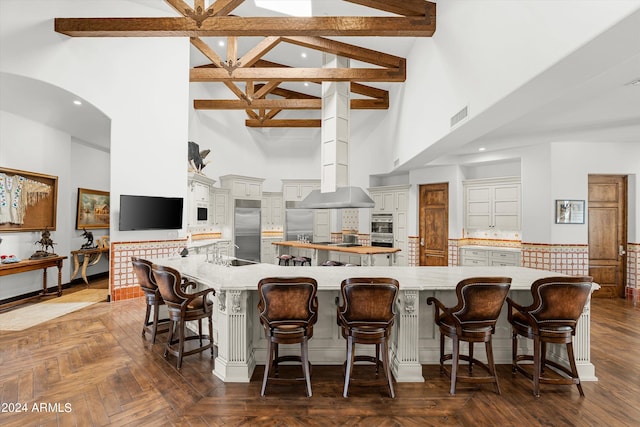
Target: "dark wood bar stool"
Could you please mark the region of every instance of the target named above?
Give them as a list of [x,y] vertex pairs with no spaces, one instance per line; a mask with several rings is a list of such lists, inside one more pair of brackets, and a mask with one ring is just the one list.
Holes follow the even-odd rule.
[[[441,372],[445,373],[451,378],[450,393],[454,396],[457,382],[482,383],[493,383],[497,394],[501,394],[496,374],[491,340],[494,333],[496,323],[508,293],[512,279],[505,277],[478,277],[462,280],[456,285],[457,304],[453,307],[446,307],[436,297],[430,297],[426,300],[428,305],[435,304],[434,312],[435,324],[439,326],[440,334],[440,364]],[[474,357],[474,346],[476,342],[485,342],[487,364]],[[444,353],[445,336],[452,338],[452,351],[449,355]],[[460,341],[468,342],[469,348],[469,355],[460,355]],[[468,374],[461,374],[459,366],[459,360],[468,361]],[[480,367],[489,374],[480,376],[473,373],[474,364]],[[448,359],[452,361],[450,371],[445,363]]]
[[[142,330],[142,336],[145,337],[148,331],[151,335],[151,341],[154,345],[156,341],[156,336],[158,332],[166,332],[169,330],[165,329],[159,331],[158,326],[161,324],[165,324],[170,320],[167,318],[163,319],[159,319],[159,309],[161,305],[166,305],[155,282],[152,271],[152,262],[141,258],[131,257],[131,261],[140,287],[144,291],[146,302],[146,312]],[[151,319],[151,312],[153,309],[153,319]]]
[[[572,342],[575,335],[577,323],[590,296],[592,285],[592,277],[552,277],[540,279],[534,282],[531,288],[534,303],[525,307],[508,298],[508,319],[512,326],[512,373],[520,372],[533,382],[533,394],[538,398],[540,394],[540,384],[577,385],[580,396],[584,396],[576,365]],[[547,343],[566,344],[568,367],[546,357]],[[533,340],[533,355],[517,355],[517,339],[519,335]],[[533,364],[522,364],[521,361],[533,361]]]
[[[351,278],[344,280],[341,284],[342,305],[337,308],[337,321],[342,331],[342,335],[347,341],[347,359],[345,363],[345,379],[343,393],[343,397],[348,397],[348,389],[351,382],[372,385],[388,385],[390,397],[395,398],[389,356],[389,345],[392,328],[395,317],[393,306],[399,290],[399,283],[396,279],[375,277],[377,278]],[[372,380],[353,378],[353,369],[356,362],[374,363],[376,370],[376,379]],[[355,344],[376,345],[376,356],[355,355]],[[379,367],[382,367],[384,378],[379,378]]]
[[[318,301],[317,296],[317,282],[312,278],[301,277],[283,278],[272,277],[259,280],[258,287],[259,300],[258,307],[260,321],[264,328],[267,345],[267,354],[261,393],[264,397],[268,381],[305,381],[307,397],[312,397],[310,374],[310,363],[308,357],[308,341],[313,335],[313,327],[317,320]],[[303,378],[279,378],[279,363],[293,361],[301,363]],[[279,344],[300,344],[301,348],[300,356],[294,355],[278,356]]]
[[[168,308],[170,324],[170,334],[165,349],[164,356],[171,354],[177,357],[177,369],[181,368],[183,357],[210,349],[212,359],[214,355],[213,330],[212,323],[213,303],[208,296],[215,296],[215,290],[211,288],[192,293],[187,293],[187,288],[191,287],[195,288],[197,284],[188,280],[183,280],[179,272],[173,268],[152,264],[152,271],[161,294]],[[198,320],[198,335],[186,336],[186,322]],[[185,351],[185,341],[199,340],[199,347]],[[202,325],[202,319],[208,319],[208,334],[203,334]]]
[[298,256],[299,257],[294,257],[292,260],[294,266],[298,265],[303,266],[307,263],[310,267],[311,265],[311,259],[310,257]]
[[292,261],[293,256],[286,254],[284,254],[277,257],[278,259],[278,265],[282,265],[289,266],[290,264],[291,259]]

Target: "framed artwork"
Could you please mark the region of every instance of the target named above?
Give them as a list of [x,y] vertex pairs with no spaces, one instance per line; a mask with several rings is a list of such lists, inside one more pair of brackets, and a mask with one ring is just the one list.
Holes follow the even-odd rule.
[[109,192],[80,188],[78,190],[78,198],[76,222],[76,229],[94,229],[109,228],[110,216],[110,197]]
[[585,220],[585,200],[556,200],[555,219],[555,224],[584,224]]
[[58,177],[43,174],[6,168],[0,168],[0,232],[42,231],[46,229],[50,231],[56,231],[57,193]]

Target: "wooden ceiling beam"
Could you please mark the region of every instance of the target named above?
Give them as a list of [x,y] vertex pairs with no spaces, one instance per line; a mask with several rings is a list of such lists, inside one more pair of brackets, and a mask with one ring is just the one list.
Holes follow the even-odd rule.
[[190,73],[190,82],[197,82],[250,81],[304,81],[315,82],[330,81],[385,82],[404,82],[406,78],[406,67],[397,68],[385,68],[381,69],[363,68],[343,68],[339,69],[309,68],[238,68],[230,70],[211,68],[191,68]]
[[378,65],[382,67],[400,67],[402,63],[406,59],[396,56],[350,44],[340,42],[322,37],[304,36],[290,37],[281,37],[284,42],[324,52],[333,54],[367,63]]
[[422,0],[345,0],[345,1],[396,14],[404,16],[428,16],[432,13],[435,18],[435,11],[436,3],[434,2]]
[[321,127],[321,119],[289,119],[269,120],[271,119],[263,120],[247,119],[244,124],[248,127],[259,127],[298,128],[302,127],[307,128],[317,128]]
[[[290,96],[283,99],[275,99],[271,98],[267,99],[252,99],[250,103],[243,100],[212,100],[198,99],[194,100],[193,105],[195,110],[235,110],[258,109],[299,110],[321,110],[322,105],[321,98],[308,96],[300,98]],[[373,110],[388,109],[388,100],[374,99],[350,99],[351,110]],[[274,91],[273,94],[279,96],[286,96],[278,91]]]
[[207,13],[212,16],[224,16],[230,13],[244,2],[244,0],[218,0],[213,3],[207,9]]
[[280,43],[281,37],[271,36],[264,39],[240,58],[239,63],[242,67],[251,67],[266,54]]
[[229,36],[377,36],[386,37],[431,37],[435,31],[435,21],[430,22],[424,17],[368,17],[354,16],[312,17],[250,17],[228,16],[210,16],[200,22],[190,17],[152,18],[55,18],[54,27],[56,32],[73,37],[177,37],[181,36],[194,37]]

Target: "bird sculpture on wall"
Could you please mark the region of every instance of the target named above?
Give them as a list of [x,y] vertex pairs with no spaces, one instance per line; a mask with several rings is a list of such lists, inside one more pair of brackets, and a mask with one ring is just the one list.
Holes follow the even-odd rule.
[[201,151],[198,144],[192,141],[188,141],[188,155],[189,171],[197,173],[202,174],[202,169],[210,162],[203,161],[210,152],[209,148]]

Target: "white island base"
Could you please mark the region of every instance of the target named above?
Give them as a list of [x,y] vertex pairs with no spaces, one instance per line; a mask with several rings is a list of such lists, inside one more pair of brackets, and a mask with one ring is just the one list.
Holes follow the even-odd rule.
[[[227,267],[205,262],[205,255],[193,255],[188,257],[159,259],[153,262],[175,268],[185,275],[215,289],[217,302],[214,317],[214,333],[218,352],[213,373],[225,382],[249,382],[256,365],[265,363],[267,346],[257,312],[257,282],[264,277],[282,277],[303,276],[315,278],[318,283],[319,314],[313,337],[309,343],[309,360],[315,365],[342,365],[346,357],[346,345],[336,321],[336,305],[341,281],[349,277],[391,277],[400,281],[400,291],[395,310],[396,318],[390,351],[393,374],[397,382],[423,382],[422,365],[439,363],[439,332],[434,322],[433,306],[427,306],[426,301],[429,296],[434,296],[450,307],[456,303],[455,286],[459,281],[469,277],[488,276],[504,276],[512,278],[510,297],[521,304],[529,304],[531,300],[530,286],[536,279],[557,275],[552,272],[518,267],[299,267],[259,264],[236,267]],[[596,381],[595,368],[590,361],[590,304],[587,303],[578,324],[574,345],[577,367],[582,381]],[[493,342],[494,357],[497,364],[511,364],[511,328],[507,321],[506,303],[497,324]],[[565,346],[550,347],[554,359],[567,360]],[[297,354],[300,346],[281,346],[280,354]],[[532,353],[531,340],[519,339],[524,352]],[[484,346],[476,345],[478,359],[484,360]],[[461,354],[467,351],[466,344],[461,343]],[[359,353],[370,349],[366,347],[356,347]],[[447,338],[446,344],[450,349],[451,343]]]

